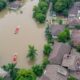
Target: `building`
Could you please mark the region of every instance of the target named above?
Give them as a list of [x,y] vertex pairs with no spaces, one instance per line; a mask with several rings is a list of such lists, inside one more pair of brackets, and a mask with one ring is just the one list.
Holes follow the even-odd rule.
[[72,71],[76,71],[79,70],[80,64],[80,55],[77,51],[76,53],[76,50],[72,49],[74,50],[72,50],[70,55],[66,54],[64,55],[62,63],[62,66],[67,68]]
[[75,25],[79,25],[80,23],[80,2],[75,2],[71,9],[69,11],[68,22],[67,23],[69,26],[69,28],[74,28]]
[[74,46],[76,46],[80,45],[80,30],[72,30],[71,36],[71,40]]
[[15,10],[19,9],[22,5],[22,2],[20,1],[13,1],[15,2],[10,2],[8,5],[11,10]]
[[71,9],[69,11],[69,19],[72,19],[76,17],[79,19],[80,17],[80,2],[75,2]]
[[69,70],[70,74],[71,75],[75,77],[76,78],[78,79],[76,80],[80,80],[80,53],[76,52],[76,50],[74,49],[72,50],[70,55],[64,55],[63,62],[62,61],[62,66],[67,68]]
[[53,37],[57,37],[59,34],[59,33],[63,31],[65,27],[63,25],[55,24],[56,25],[52,24],[50,27],[52,28],[50,29]]
[[54,45],[53,50],[49,57],[49,60],[51,64],[59,64],[59,66],[62,62],[64,54],[69,54],[71,50],[71,46],[70,45],[58,42],[55,42]]
[[69,18],[68,22],[69,28],[75,28],[76,25],[80,25],[80,20],[76,18],[75,19],[71,19],[71,21]]
[[67,80],[68,75],[68,71],[64,68],[58,65],[48,65],[45,70],[44,74],[42,76],[39,80]]

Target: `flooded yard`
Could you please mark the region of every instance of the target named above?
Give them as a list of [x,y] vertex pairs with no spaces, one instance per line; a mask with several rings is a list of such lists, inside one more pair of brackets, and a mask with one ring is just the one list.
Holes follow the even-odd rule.
[[[38,1],[40,0],[31,0],[33,1],[28,0],[22,8],[18,11],[17,12],[11,11],[6,11],[6,10],[2,12],[0,12],[0,66],[4,65],[5,64],[10,63],[12,61],[12,57],[16,51],[18,54],[18,60],[17,67],[22,68],[26,68],[30,67],[30,63],[29,65],[28,60],[26,57],[28,50],[28,46],[29,44],[33,45],[37,48],[38,52],[36,63],[40,63],[42,59],[43,53],[42,53],[44,42],[45,44],[44,29],[45,31],[44,26],[45,25],[40,25],[35,22],[32,17],[33,10],[33,6],[38,4]],[[20,30],[18,34],[15,35],[14,33],[15,29],[18,26],[20,26]],[[23,11],[23,12],[21,15],[20,10]]]

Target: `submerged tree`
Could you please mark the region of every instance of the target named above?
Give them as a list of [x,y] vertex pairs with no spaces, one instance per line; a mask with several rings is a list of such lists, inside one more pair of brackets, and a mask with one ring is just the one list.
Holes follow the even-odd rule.
[[29,49],[28,52],[27,57],[31,59],[29,60],[35,60],[37,53],[37,51],[34,46],[29,45]]
[[52,45],[48,43],[44,45],[44,47],[43,52],[45,56],[49,56],[52,50]]

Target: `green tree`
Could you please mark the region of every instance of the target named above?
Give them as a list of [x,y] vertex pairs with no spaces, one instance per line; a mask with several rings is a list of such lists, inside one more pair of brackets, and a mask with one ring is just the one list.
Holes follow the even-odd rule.
[[61,42],[67,42],[70,38],[70,34],[69,29],[66,29],[58,35],[58,40]]
[[71,76],[70,77],[69,75],[68,80],[77,80],[75,77]]
[[41,23],[44,23],[46,18],[46,14],[48,9],[49,1],[47,0],[39,0],[38,6],[35,6],[33,9],[33,18],[35,18],[35,20]]
[[52,45],[48,43],[44,45],[44,47],[43,52],[45,56],[49,56],[52,50]]
[[68,10],[67,9],[63,10],[63,13],[62,13],[66,18],[68,15]]
[[66,6],[67,6],[63,1],[59,0],[55,3],[54,8],[56,12],[62,12],[65,8],[66,10]]
[[35,60],[37,53],[37,51],[34,46],[29,45],[29,48],[27,56],[28,58],[29,56],[30,60]]
[[17,72],[17,76],[15,80],[36,80],[36,76],[33,72],[32,70],[21,69]]
[[44,23],[44,22],[46,18],[46,16],[45,15],[41,13],[37,13],[35,17],[38,22],[43,23]]
[[41,75],[42,77],[43,71],[43,67],[40,65],[34,65],[32,68],[32,69],[36,76],[40,77]]
[[0,3],[0,10],[2,10],[7,6],[6,2],[1,0]]

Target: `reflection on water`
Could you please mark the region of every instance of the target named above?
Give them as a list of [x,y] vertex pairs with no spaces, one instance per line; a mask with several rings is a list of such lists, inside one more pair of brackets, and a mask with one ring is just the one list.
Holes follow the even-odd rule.
[[[28,45],[30,44],[35,45],[35,46],[37,49],[38,54],[36,63],[40,63],[42,59],[42,55],[43,57],[42,53],[44,42],[45,42],[44,31],[45,30],[43,26],[45,25],[41,25],[37,24],[36,23],[32,18],[32,10],[34,5],[37,5],[39,0],[34,0],[32,1],[28,0],[24,6],[18,11],[17,12],[11,11],[6,11],[6,10],[0,13],[0,17],[2,16],[4,18],[0,18],[0,65],[1,67],[4,64],[6,64],[10,62],[11,62],[13,54],[16,52],[18,53],[18,62],[17,66],[21,68],[26,68],[27,66],[27,68],[31,66],[28,63],[28,58],[27,60],[26,56],[28,49]],[[18,26],[20,26],[20,32],[16,35],[14,34],[15,28]],[[23,12],[21,15],[20,11],[24,11]]]

